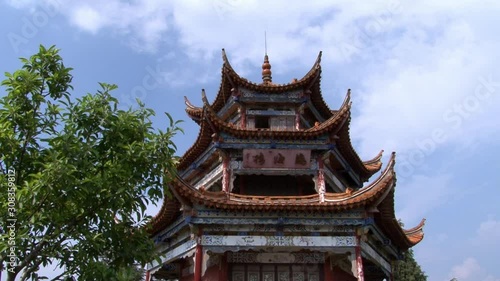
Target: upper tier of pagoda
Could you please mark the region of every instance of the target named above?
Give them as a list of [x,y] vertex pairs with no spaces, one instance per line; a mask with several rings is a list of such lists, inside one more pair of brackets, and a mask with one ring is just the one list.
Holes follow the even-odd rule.
[[[330,138],[324,143],[336,146],[360,177],[360,183],[364,182],[381,168],[381,153],[369,161],[362,161],[357,154],[352,146],[349,133],[349,125],[351,117],[351,111],[350,90],[349,89],[341,107],[337,110],[331,110],[326,104],[322,97],[320,84],[321,76],[321,51],[309,72],[302,79],[295,79],[289,84],[278,84],[272,83],[269,62],[266,54],[263,66],[263,83],[253,83],[238,75],[229,62],[224,50],[222,50],[223,63],[221,84],[214,101],[209,104],[204,90],[202,90],[202,107],[194,106],[185,96],[186,112],[191,118],[200,125],[201,129],[195,144],[185,153],[178,166],[179,170],[184,170],[209,147],[215,134],[220,138],[220,133],[225,133],[236,138],[251,139],[296,140],[309,140],[324,136]],[[282,129],[250,127],[246,124],[231,122],[230,117],[241,109],[241,104],[254,105],[259,105],[270,101],[276,104],[291,104],[295,111],[309,113],[312,117],[309,124]]]

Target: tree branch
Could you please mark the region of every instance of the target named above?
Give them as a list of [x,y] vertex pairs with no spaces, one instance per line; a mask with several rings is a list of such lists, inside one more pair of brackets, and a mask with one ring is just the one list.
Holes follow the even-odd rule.
[[27,268],[24,270],[20,280],[23,281],[28,279],[31,273],[38,269],[38,268],[42,262],[42,260],[40,259],[36,261],[35,262],[31,267]]

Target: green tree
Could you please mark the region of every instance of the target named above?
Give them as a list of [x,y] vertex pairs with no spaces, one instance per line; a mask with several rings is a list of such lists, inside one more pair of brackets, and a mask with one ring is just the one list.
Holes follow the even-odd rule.
[[175,146],[171,138],[181,130],[178,126],[179,121],[175,121],[167,114],[169,122],[164,131],[153,129],[150,119],[155,113],[139,102],[137,108],[125,110],[118,109],[118,101],[109,94],[116,85],[100,83],[101,89],[95,94],[89,94],[73,101],[70,96],[72,76],[69,68],[65,67],[57,49],[40,46],[39,52],[28,59],[22,58],[23,67],[13,73],[6,73],[6,78],[2,83],[7,92],[0,100],[0,234],[0,263],[7,271],[7,280],[13,280],[18,276],[23,280],[39,280],[38,268],[54,263],[62,269],[63,273],[52,280],[62,280],[70,276],[78,276],[80,280],[124,280],[123,276],[130,273],[126,269],[137,263],[143,265],[156,257],[153,243],[146,232],[149,219],[145,212],[148,204],[158,202],[167,190],[166,185],[175,171]]
[[394,281],[426,281],[427,277],[425,273],[421,268],[414,258],[413,250],[410,249],[403,254],[403,259],[396,262],[395,266],[394,275]]

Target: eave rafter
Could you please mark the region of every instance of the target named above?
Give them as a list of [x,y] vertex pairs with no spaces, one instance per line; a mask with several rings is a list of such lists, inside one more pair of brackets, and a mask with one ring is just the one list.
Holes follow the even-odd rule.
[[379,225],[382,230],[398,248],[404,251],[418,244],[424,237],[423,228],[425,224],[425,218],[415,227],[408,230],[403,229],[399,220],[396,219],[394,205],[394,188],[382,201],[377,208],[378,212],[374,213],[375,222]]
[[177,169],[180,171],[184,170],[195,162],[198,157],[209,147],[212,142],[213,129],[207,121],[205,117],[205,113],[203,111],[200,120],[200,129],[197,138],[194,143],[184,154],[180,159],[179,164],[178,162]]
[[177,218],[180,214],[180,209],[181,205],[177,199],[177,198],[171,196],[165,195],[162,205],[157,215],[153,217],[149,225],[148,232],[153,235],[159,232],[168,226],[168,224]]

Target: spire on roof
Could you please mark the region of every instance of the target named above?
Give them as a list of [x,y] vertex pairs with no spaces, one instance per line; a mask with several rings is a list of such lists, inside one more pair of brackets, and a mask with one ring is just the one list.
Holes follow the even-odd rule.
[[272,81],[271,70],[271,66],[269,62],[268,55],[266,54],[264,58],[264,62],[262,65],[262,75],[263,83],[266,84],[271,83]]
[[263,83],[265,84],[272,83],[271,69],[271,65],[270,65],[267,53],[267,40],[266,31],[265,33],[265,53],[264,62],[262,66],[262,75]]

